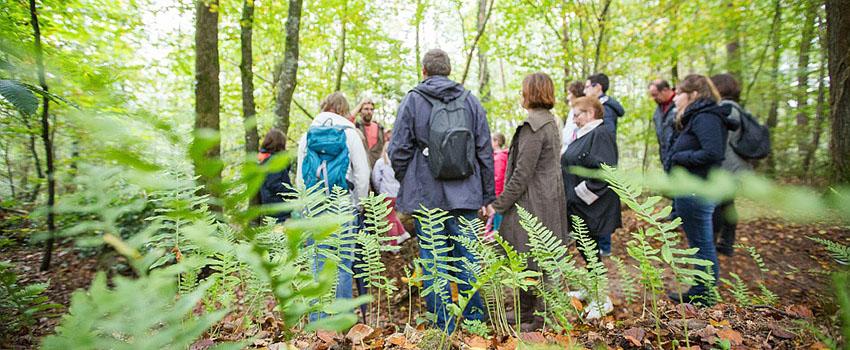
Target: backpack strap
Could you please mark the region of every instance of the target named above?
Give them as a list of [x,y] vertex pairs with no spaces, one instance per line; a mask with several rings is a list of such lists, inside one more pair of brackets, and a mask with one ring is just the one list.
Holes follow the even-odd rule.
[[[411,93],[415,93],[422,97],[431,104],[432,107],[439,103],[442,104],[447,104],[442,101],[438,99],[434,98],[427,94],[417,88],[415,88],[410,90]],[[466,90],[457,98],[452,100],[448,103],[452,103],[460,101],[460,103],[464,103],[470,94],[470,90]],[[428,147],[427,143],[420,142],[416,141],[420,149],[424,149]],[[415,123],[412,129],[415,131]],[[415,117],[413,121],[415,122]],[[415,132],[414,137],[416,137]]]

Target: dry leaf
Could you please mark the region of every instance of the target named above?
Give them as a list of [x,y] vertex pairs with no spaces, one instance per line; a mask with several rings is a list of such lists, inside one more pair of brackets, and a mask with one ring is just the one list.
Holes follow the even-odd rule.
[[692,304],[687,303],[683,303],[676,306],[678,313],[686,318],[694,318],[698,317],[698,313],[696,309]]
[[642,347],[642,341],[646,334],[645,329],[638,327],[636,328],[631,328],[623,332],[624,338],[631,342],[634,346],[638,347]]
[[471,350],[487,350],[491,342],[481,337],[476,335],[472,335],[465,339],[465,343],[469,348]]
[[533,343],[542,344],[547,342],[547,341],[544,335],[540,332],[525,332],[520,334],[520,339],[524,342],[529,343]]
[[337,334],[335,332],[323,331],[325,330],[321,330],[316,332],[316,334],[318,338],[328,344],[335,344],[336,342],[336,338]]
[[515,350],[517,347],[517,343],[516,338],[511,337],[507,339],[504,343],[498,345],[497,348],[499,350]]
[[407,341],[407,339],[403,334],[399,333],[396,333],[391,335],[387,338],[387,342],[394,345],[399,346],[404,346]]
[[357,324],[351,328],[346,336],[346,338],[350,339],[354,344],[358,344],[362,342],[365,338],[374,332],[373,328],[367,325],[363,324]]
[[743,339],[742,335],[738,332],[732,329],[727,328],[717,332],[717,336],[721,339],[729,341],[731,345],[735,346],[742,345]]
[[571,303],[574,308],[578,311],[582,311],[583,310],[583,306],[581,301],[578,299],[574,297],[571,298]]
[[786,312],[801,318],[812,318],[813,314],[811,310],[807,307],[802,305],[790,305],[785,308]]
[[772,335],[782,339],[792,339],[796,338],[796,334],[793,333],[779,326],[774,324],[767,325],[770,330]]

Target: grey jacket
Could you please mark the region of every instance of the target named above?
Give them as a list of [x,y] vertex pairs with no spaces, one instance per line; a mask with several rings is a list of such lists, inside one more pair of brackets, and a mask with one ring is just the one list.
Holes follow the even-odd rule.
[[[739,138],[741,131],[741,127],[734,130],[729,130],[726,148],[725,151],[725,157],[721,165],[722,169],[734,173],[745,171],[753,171],[753,165],[739,156],[733,149],[731,145],[731,141]],[[741,116],[740,112],[742,107],[735,102],[730,100],[723,100],[718,104],[723,105],[728,105],[732,107],[728,119],[732,120],[738,124],[741,124]]]
[[[446,181],[435,179],[430,172],[427,159],[418,145],[427,143],[429,135],[429,122],[432,106],[425,98],[415,93],[409,93],[400,103],[388,152],[395,175],[401,184],[396,205],[400,211],[409,213],[420,209],[420,204],[430,209],[437,208],[446,210],[467,209],[477,209],[495,201],[494,163],[490,132],[486,117],[486,113],[477,98],[470,93],[466,100],[466,110],[471,121],[475,142],[476,162],[474,166],[474,173],[466,179]],[[447,102],[459,97],[465,90],[463,86],[443,76],[433,76],[427,78],[418,85],[416,89],[434,98]]]
[[659,154],[662,165],[668,154],[670,141],[675,131],[675,126],[676,106],[671,104],[666,113],[664,113],[662,106],[658,105],[654,113],[652,118],[659,146]]

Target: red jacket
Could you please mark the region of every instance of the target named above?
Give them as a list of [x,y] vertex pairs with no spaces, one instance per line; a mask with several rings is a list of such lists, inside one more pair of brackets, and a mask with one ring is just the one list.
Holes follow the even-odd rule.
[[508,149],[496,151],[494,153],[494,163],[495,191],[497,197],[503,192],[504,188],[505,177],[508,157]]

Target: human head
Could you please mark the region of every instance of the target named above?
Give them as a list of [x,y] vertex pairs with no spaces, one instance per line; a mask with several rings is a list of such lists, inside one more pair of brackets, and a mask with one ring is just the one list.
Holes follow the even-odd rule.
[[596,119],[602,119],[604,115],[603,112],[603,108],[601,103],[598,99],[591,96],[583,96],[585,97],[580,97],[574,100],[573,104],[573,108],[575,112],[574,117],[574,121],[578,127],[582,127],[588,123]]
[[674,98],[674,102],[678,111],[677,120],[679,120],[689,105],[695,101],[701,99],[708,99],[717,102],[721,99],[713,83],[706,76],[698,74],[692,74],[685,77],[679,84],[676,89],[676,95]]
[[424,56],[422,62],[422,72],[424,77],[435,76],[448,76],[451,72],[451,65],[449,57],[447,53],[440,49],[430,49]]
[[525,77],[522,84],[522,106],[526,109],[542,108],[547,109],[552,109],[555,103],[554,88],[554,84],[552,80],[547,74],[540,72],[536,72]]
[[657,79],[652,82],[648,85],[648,90],[649,94],[657,104],[663,104],[669,102],[671,97],[675,94],[669,83],[665,80],[661,79]]
[[584,92],[584,88],[585,84],[580,81],[575,81],[571,83],[567,86],[568,96],[567,94],[568,103],[572,106],[573,101],[577,98],[585,96]]
[[286,137],[281,130],[275,128],[271,128],[265,136],[262,145],[261,144],[262,149],[269,153],[274,153],[285,150],[286,144]]
[[740,85],[733,75],[726,73],[711,76],[711,81],[716,87],[721,99],[738,102],[740,97],[741,89]]
[[599,98],[603,94],[607,93],[609,86],[609,78],[603,73],[597,73],[587,77],[585,84],[584,94],[590,96]]
[[385,143],[389,143],[391,139],[392,135],[392,129],[386,129],[383,136],[384,138]]
[[329,112],[337,114],[341,116],[349,116],[349,111],[350,107],[343,93],[339,92],[334,92],[329,95],[321,102],[320,106],[321,112]]
[[355,114],[359,114],[365,123],[370,123],[372,120],[374,112],[374,103],[372,99],[367,97],[361,100],[354,112]]
[[505,146],[506,140],[505,135],[499,132],[496,132],[492,134],[492,145],[494,149],[495,150],[500,150]]

